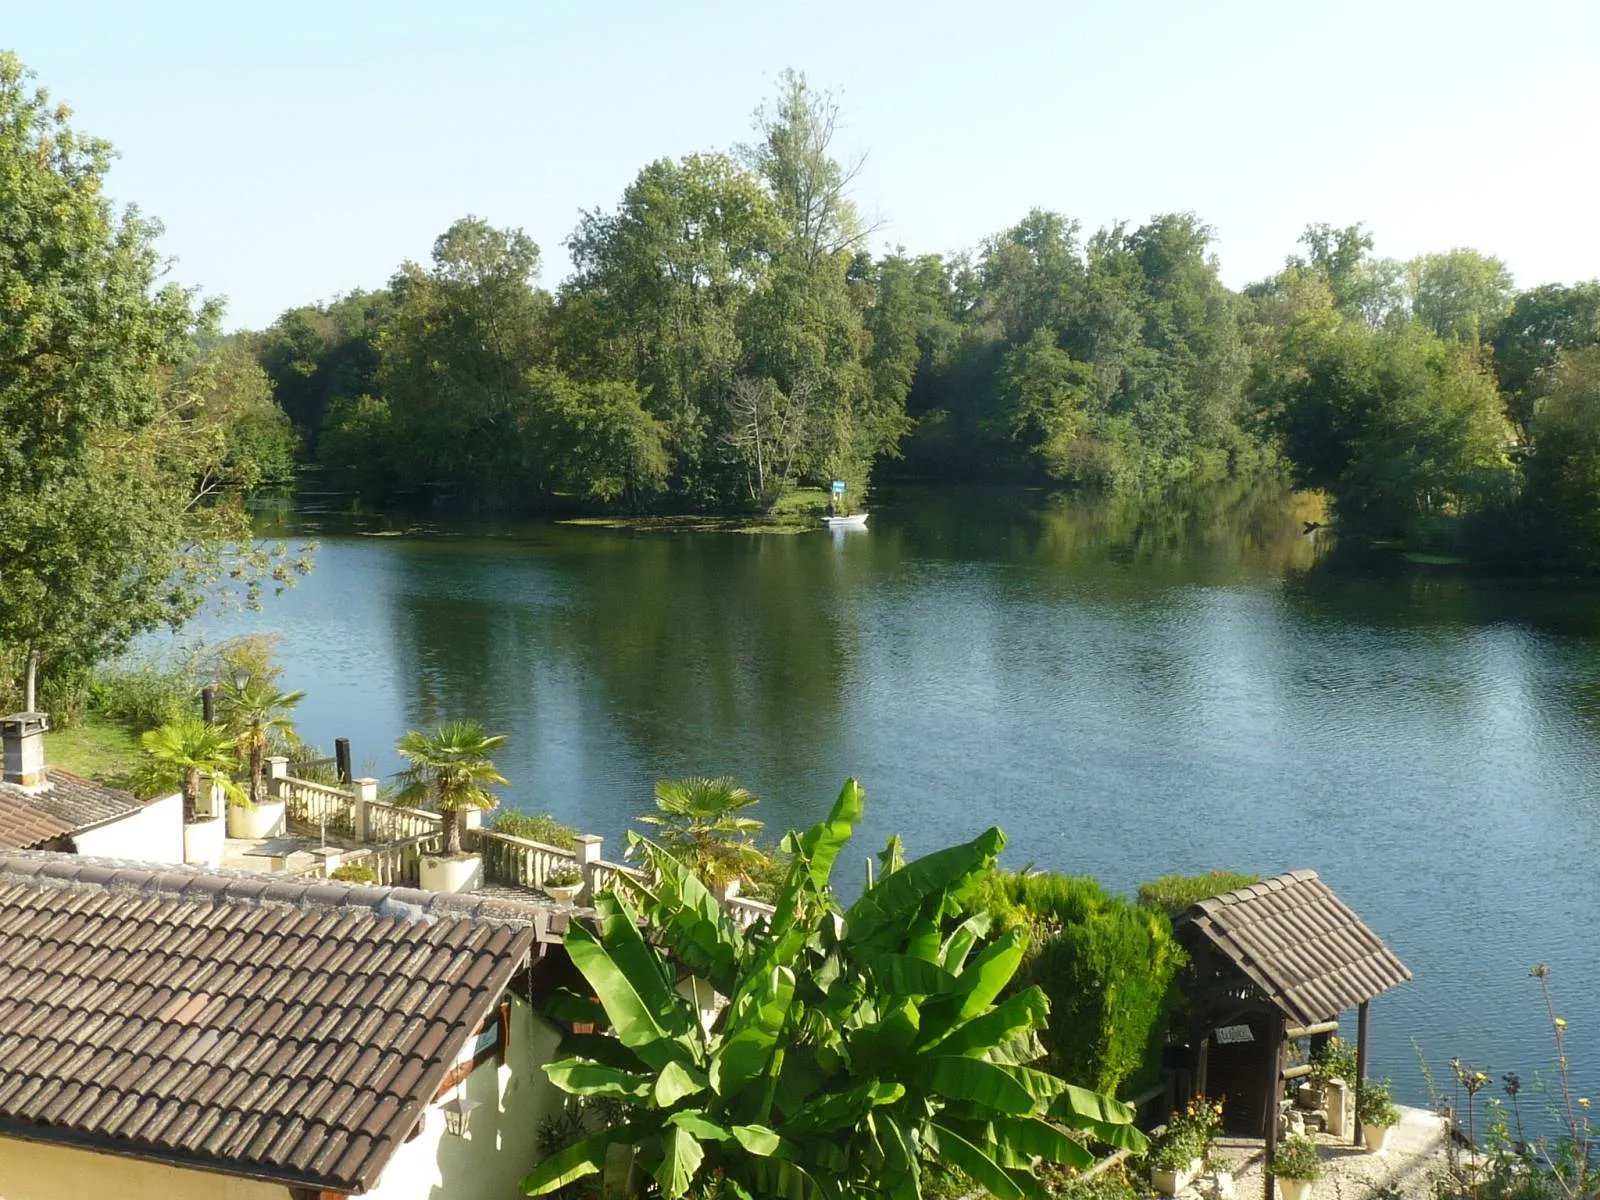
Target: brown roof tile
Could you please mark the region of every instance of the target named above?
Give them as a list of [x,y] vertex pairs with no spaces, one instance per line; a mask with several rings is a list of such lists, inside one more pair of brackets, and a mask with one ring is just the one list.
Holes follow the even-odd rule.
[[1413,977],[1410,971],[1333,891],[1311,870],[1298,870],[1198,902],[1174,923],[1181,936],[1191,929],[1204,937],[1288,1016],[1306,1025],[1328,1020]]
[[128,792],[92,781],[55,767],[48,770],[50,787],[41,791],[28,791],[9,783],[0,783],[0,848],[37,848],[139,811],[142,804]]
[[296,884],[233,873],[132,866],[33,851],[0,853],[0,1135],[64,1141],[106,1151],[279,1180],[285,1184],[357,1193],[371,1187],[434,1093],[472,1030],[489,1013],[547,925],[539,909],[400,889]]

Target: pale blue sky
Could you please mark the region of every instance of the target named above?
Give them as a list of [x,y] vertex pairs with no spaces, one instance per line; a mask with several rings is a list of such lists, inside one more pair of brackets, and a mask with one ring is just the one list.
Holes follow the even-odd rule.
[[562,244],[582,207],[609,206],[650,158],[728,147],[748,136],[751,112],[786,65],[841,93],[847,122],[841,145],[870,152],[856,199],[888,222],[881,241],[921,252],[967,248],[1039,205],[1077,216],[1088,226],[1191,208],[1214,227],[1225,279],[1237,286],[1275,269],[1308,221],[1367,221],[1388,255],[1471,245],[1505,258],[1522,284],[1600,276],[1596,199],[1600,175],[1600,4],[1593,0],[1444,0],[1096,3],[1083,0],[887,3],[860,1],[566,4],[501,0],[367,3],[295,0],[256,5],[180,0],[0,0],[0,44],[15,49],[87,128],[119,147],[111,190],[164,220],[177,278],[229,299],[229,325],[262,326],[285,307],[384,282],[403,258],[425,258],[436,234],[466,212],[525,229],[545,250],[544,283],[555,286],[568,267]]

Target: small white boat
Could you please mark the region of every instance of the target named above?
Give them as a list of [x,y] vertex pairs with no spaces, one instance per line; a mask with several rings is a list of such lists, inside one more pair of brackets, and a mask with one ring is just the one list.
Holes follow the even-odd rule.
[[824,527],[831,529],[865,528],[868,515],[865,511],[843,516],[825,516],[821,518]]

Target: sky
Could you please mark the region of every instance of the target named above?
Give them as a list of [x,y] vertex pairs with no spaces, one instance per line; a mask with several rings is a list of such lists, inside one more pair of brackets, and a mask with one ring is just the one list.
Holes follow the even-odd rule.
[[262,328],[285,308],[383,284],[404,259],[426,260],[434,237],[467,213],[525,230],[543,249],[542,283],[556,287],[569,269],[563,244],[583,210],[612,207],[640,168],[655,158],[731,148],[750,136],[752,113],[787,66],[836,93],[844,111],[841,151],[868,155],[854,195],[863,212],[885,222],[876,248],[945,253],[971,248],[1039,206],[1069,214],[1087,228],[1192,210],[1213,228],[1224,281],[1237,287],[1277,269],[1308,222],[1367,223],[1380,253],[1402,257],[1467,245],[1503,258],[1522,285],[1600,277],[1600,54],[1598,0],[1170,0],[989,0],[979,3],[808,0],[803,4],[670,0],[554,4],[536,0],[283,0],[256,5],[160,0],[0,0],[0,47],[15,50],[85,131],[109,139],[120,153],[107,185],[113,196],[163,220],[173,279],[228,300],[228,327]]

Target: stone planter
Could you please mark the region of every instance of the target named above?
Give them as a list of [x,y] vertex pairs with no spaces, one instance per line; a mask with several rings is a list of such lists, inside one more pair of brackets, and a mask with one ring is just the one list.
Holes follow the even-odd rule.
[[1378,1153],[1384,1150],[1392,1126],[1363,1123],[1362,1127],[1364,1147],[1371,1153]]
[[286,831],[286,802],[281,800],[264,800],[253,807],[230,804],[227,811],[227,836],[235,839],[259,840],[280,836]]
[[1276,1181],[1283,1200],[1309,1200],[1313,1184],[1312,1180],[1295,1179],[1279,1176]]
[[575,884],[565,885],[545,884],[543,889],[552,899],[560,903],[569,904],[575,903],[584,886],[581,881]]
[[184,863],[217,868],[221,866],[225,843],[226,826],[225,819],[220,816],[199,820],[185,825],[183,833],[184,847]]
[[424,890],[442,893],[452,893],[476,890],[483,882],[482,860],[480,855],[463,855],[454,857],[434,856],[422,856],[420,863],[420,887]]
[[1151,1172],[1152,1187],[1159,1193],[1171,1196],[1189,1186],[1199,1175],[1203,1167],[1203,1159],[1196,1158],[1191,1160],[1187,1167],[1169,1168],[1152,1167]]

